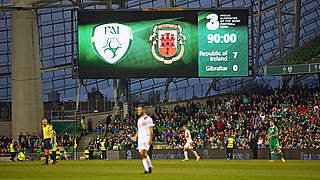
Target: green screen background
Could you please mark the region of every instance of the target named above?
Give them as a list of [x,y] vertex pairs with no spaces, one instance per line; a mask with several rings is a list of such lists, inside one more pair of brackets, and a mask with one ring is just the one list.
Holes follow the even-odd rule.
[[[199,77],[205,77],[228,76],[248,76],[248,36],[247,13],[244,11],[200,11],[198,18],[198,31],[199,35],[198,42],[198,46],[199,53],[202,49],[202,51],[224,51],[228,50],[228,61],[224,62],[210,62],[207,57],[203,57],[199,56],[199,69],[198,73]],[[230,27],[225,29],[219,27],[216,31],[211,31],[206,28],[206,23],[209,21],[205,18],[211,13],[220,14],[229,14],[240,17],[241,22],[234,27]],[[237,39],[236,43],[216,43],[208,44],[207,36],[209,33],[218,34],[222,35],[235,33],[237,35]],[[206,72],[205,67],[209,65],[214,66],[228,66],[228,71],[216,71]],[[234,72],[233,69],[233,65],[238,65],[238,71]],[[233,57],[233,52],[239,52],[235,60]]]

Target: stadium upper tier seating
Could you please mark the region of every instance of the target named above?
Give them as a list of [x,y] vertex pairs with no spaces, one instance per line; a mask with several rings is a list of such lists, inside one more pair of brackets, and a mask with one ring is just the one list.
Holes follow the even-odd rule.
[[320,61],[320,36],[319,36],[299,47],[295,49],[286,55],[282,57],[277,61],[274,63],[271,64],[273,65],[280,65],[295,64],[314,63],[319,63]]

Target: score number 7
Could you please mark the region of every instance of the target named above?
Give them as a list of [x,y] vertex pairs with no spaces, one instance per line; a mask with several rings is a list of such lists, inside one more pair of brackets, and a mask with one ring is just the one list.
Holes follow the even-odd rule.
[[234,59],[237,57],[238,52],[233,52],[234,57],[233,55]]

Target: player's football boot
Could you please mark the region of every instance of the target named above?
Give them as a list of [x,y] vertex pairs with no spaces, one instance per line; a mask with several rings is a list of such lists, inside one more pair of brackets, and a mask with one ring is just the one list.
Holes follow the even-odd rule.
[[197,163],[198,161],[199,163],[200,157],[199,155],[196,159]]
[[144,174],[151,174],[152,173],[152,169],[153,168],[149,167],[148,171],[145,171]]
[[284,158],[281,158],[281,160],[283,163],[286,162]]
[[189,161],[189,159],[185,159],[181,161],[184,161],[182,162]]
[[276,161],[274,160],[269,160],[268,162],[270,163],[274,163]]

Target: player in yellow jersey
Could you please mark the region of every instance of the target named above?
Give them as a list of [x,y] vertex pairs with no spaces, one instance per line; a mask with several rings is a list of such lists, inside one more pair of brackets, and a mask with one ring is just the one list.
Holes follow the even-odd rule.
[[50,154],[50,150],[52,142],[53,134],[52,130],[52,126],[48,125],[48,123],[46,119],[45,118],[42,122],[42,128],[43,132],[44,144],[45,154],[46,160],[44,164],[44,165],[48,165],[48,159]]

